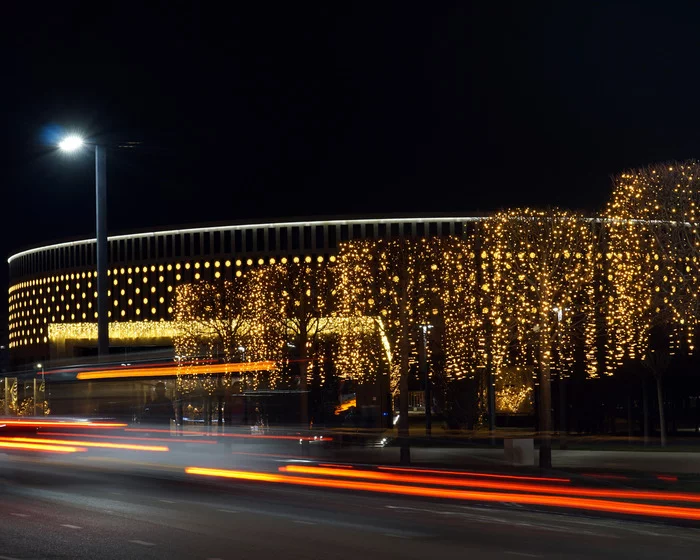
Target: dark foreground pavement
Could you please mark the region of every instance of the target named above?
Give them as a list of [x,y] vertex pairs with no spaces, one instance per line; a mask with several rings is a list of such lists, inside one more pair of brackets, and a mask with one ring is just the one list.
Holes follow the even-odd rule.
[[223,559],[290,560],[294,559],[449,558],[511,559],[520,558],[586,558],[617,559],[696,558],[700,545],[700,529],[665,524],[532,511],[506,504],[495,506],[317,489],[273,486],[261,483],[227,481],[217,482],[181,477],[162,478],[95,470],[70,469],[0,458],[0,560],[17,559]]

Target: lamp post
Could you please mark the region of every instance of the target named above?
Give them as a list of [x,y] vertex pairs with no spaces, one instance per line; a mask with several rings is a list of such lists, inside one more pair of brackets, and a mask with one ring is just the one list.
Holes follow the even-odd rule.
[[[98,357],[105,358],[109,353],[109,334],[107,288],[108,284],[107,273],[107,258],[108,248],[106,214],[106,148],[98,144],[91,144],[95,149],[96,193],[96,248],[97,270],[97,291]],[[73,152],[88,144],[81,136],[71,135],[64,138],[58,145],[63,152]]]

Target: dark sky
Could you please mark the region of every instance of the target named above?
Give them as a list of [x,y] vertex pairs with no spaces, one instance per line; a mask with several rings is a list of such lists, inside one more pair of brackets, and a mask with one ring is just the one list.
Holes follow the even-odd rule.
[[38,243],[94,233],[94,163],[89,153],[69,159],[46,144],[46,131],[56,126],[78,130],[106,142],[141,141],[139,149],[111,151],[108,160],[110,232],[204,222],[296,216],[429,211],[473,213],[520,205],[558,205],[592,211],[603,205],[610,190],[610,175],[626,168],[663,160],[689,158],[700,154],[698,76],[700,7],[697,2],[497,2],[251,2],[254,7],[214,9],[215,2],[91,2],[13,3],[3,7],[0,36],[3,58],[0,98],[4,132],[0,152],[1,219],[0,252],[4,255]]

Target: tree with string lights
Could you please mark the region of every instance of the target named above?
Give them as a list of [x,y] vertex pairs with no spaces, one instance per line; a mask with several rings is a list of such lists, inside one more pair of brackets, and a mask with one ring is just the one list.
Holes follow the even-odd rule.
[[[610,370],[620,366],[627,359],[640,359],[653,376],[656,383],[662,446],[666,440],[663,388],[663,381],[669,359],[680,350],[693,351],[700,304],[698,289],[700,282],[700,190],[699,186],[700,162],[690,161],[655,165],[623,173],[615,178],[613,194],[605,213],[609,238],[609,249],[606,255],[610,267],[611,291],[608,319],[612,339],[608,349]],[[665,333],[666,343],[659,343],[659,333]]]
[[[582,321],[592,323],[595,306],[595,292],[592,287],[596,238],[592,222],[579,214],[556,209],[541,211],[525,209],[500,213],[483,223],[482,258],[482,314],[487,325],[488,349],[491,365],[496,376],[508,366],[532,366],[537,371],[540,444],[540,467],[551,468],[551,433],[552,429],[551,370],[556,365],[562,370],[572,368],[576,343],[576,325]],[[591,329],[585,329],[585,351],[589,375],[596,375],[595,346]]]
[[[462,290],[468,288],[469,250],[457,251],[453,245],[456,241],[440,239],[404,239],[354,241],[341,245],[338,272],[339,307],[344,316],[357,319],[370,317],[374,321],[383,351],[365,352],[360,345],[349,346],[359,360],[369,355],[370,366],[379,367],[382,361],[389,371],[391,392],[399,394],[399,410],[398,433],[401,446],[401,463],[410,463],[408,412],[409,371],[412,365],[418,363],[421,344],[421,334],[440,314],[441,303],[447,303],[450,310],[444,331],[454,349],[461,349],[447,358],[449,371],[456,377],[465,376],[470,367],[461,356],[468,353],[458,340],[465,332],[469,319],[458,317],[457,311],[462,303],[469,301]],[[440,282],[447,282],[453,286],[450,299]],[[446,279],[441,273],[449,269],[454,276]],[[470,307],[462,307],[462,313],[468,314]]]
[[322,336],[329,327],[328,317],[332,316],[334,292],[332,286],[332,270],[320,255],[316,258],[308,257],[283,258],[279,262],[249,271],[250,277],[248,303],[251,314],[255,319],[255,323],[266,329],[256,341],[261,346],[260,351],[265,353],[269,359],[281,359],[282,355],[291,356],[298,365],[299,382],[298,386],[301,396],[300,418],[302,425],[308,425],[308,383],[311,375],[316,367],[319,377],[324,380],[326,367],[323,348],[321,348]]

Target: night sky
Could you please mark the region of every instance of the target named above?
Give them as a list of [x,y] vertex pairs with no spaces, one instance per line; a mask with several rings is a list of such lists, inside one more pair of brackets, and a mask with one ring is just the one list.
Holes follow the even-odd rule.
[[[559,205],[593,212],[604,204],[611,188],[610,176],[629,167],[700,155],[698,72],[700,6],[695,2],[396,2],[253,2],[251,7],[214,11],[214,2],[174,2],[93,2],[23,3],[23,7],[4,7],[0,36],[3,58],[0,94],[4,130],[0,166],[2,202],[0,253],[4,255],[43,242],[94,235],[94,162],[89,152],[69,159],[48,145],[58,127],[77,130],[105,142],[141,141],[137,149],[117,149],[108,155],[109,227],[111,233],[175,225],[268,218],[419,212],[480,213],[507,207]],[[3,266],[0,279],[6,286],[7,272]]]

